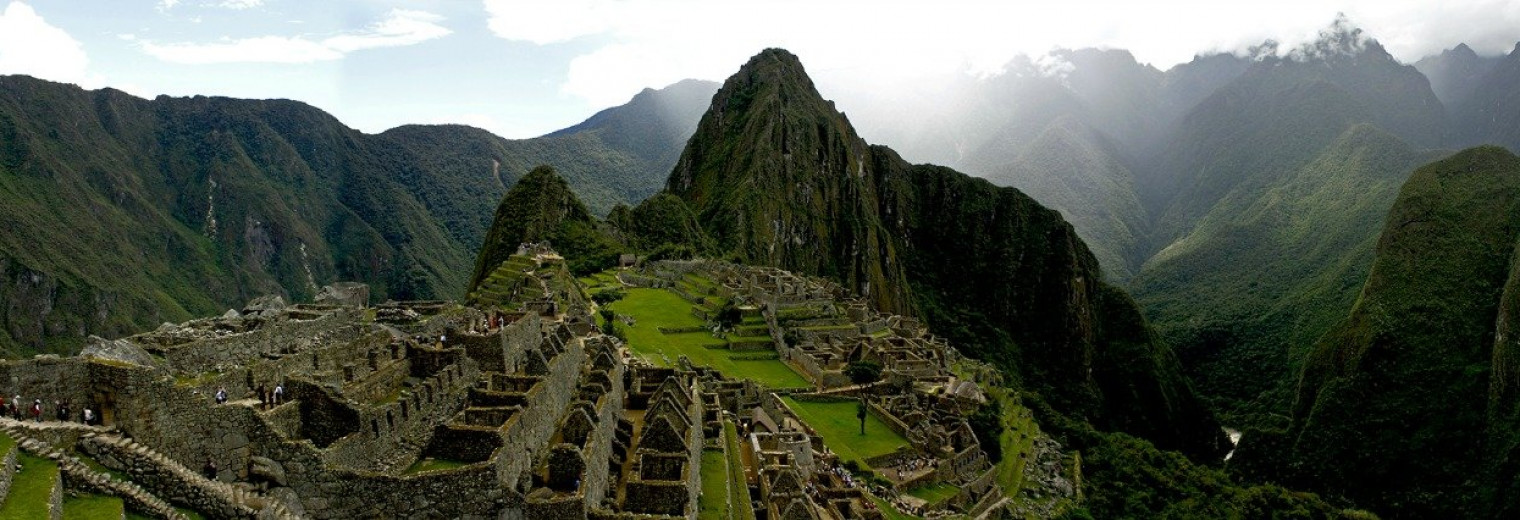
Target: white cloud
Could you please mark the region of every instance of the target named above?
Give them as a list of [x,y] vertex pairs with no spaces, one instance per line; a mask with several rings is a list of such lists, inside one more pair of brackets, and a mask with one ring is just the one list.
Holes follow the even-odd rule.
[[172,9],[177,6],[180,2],[180,0],[160,0],[156,7],[160,12],[164,12]]
[[384,21],[371,25],[367,30],[359,33],[335,36],[322,41],[323,45],[343,53],[374,48],[404,46],[412,45],[448,35],[452,32],[438,23],[444,20],[442,16],[422,11],[393,9]]
[[0,16],[0,74],[25,74],[46,79],[92,86],[100,82],[99,78],[88,72],[88,58],[80,42],[61,29],[49,24],[27,4],[17,1],[8,4]]
[[240,63],[307,63],[340,59],[348,53],[361,50],[412,45],[449,35],[451,31],[440,24],[444,17],[427,12],[401,9],[392,9],[386,18],[359,31],[318,39],[301,36],[266,36],[227,40],[211,43],[180,43],[158,44],[144,39],[140,45],[145,52],[164,61],[185,64]]
[[223,0],[215,6],[228,9],[241,10],[263,6],[263,0]]
[[1284,0],[1273,2],[1230,0],[1163,0],[1156,2],[1069,0],[1054,2],[870,0],[770,0],[763,3],[735,0],[560,0],[483,0],[490,29],[503,39],[549,45],[590,37],[606,43],[573,59],[561,91],[599,106],[623,102],[644,87],[668,84],[684,78],[723,79],[763,46],[782,46],[798,54],[820,83],[856,82],[858,88],[889,88],[904,80],[951,73],[997,73],[1017,55],[1042,56],[1055,47],[1122,48],[1163,69],[1210,51],[1237,51],[1273,38],[1286,50],[1313,39],[1342,12],[1400,59],[1409,62],[1465,40],[1481,52],[1505,52],[1520,36],[1520,2],[1508,0]]

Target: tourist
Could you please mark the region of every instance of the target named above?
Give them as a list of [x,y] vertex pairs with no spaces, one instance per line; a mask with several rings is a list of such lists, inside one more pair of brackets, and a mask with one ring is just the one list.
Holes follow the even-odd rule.
[[15,394],[11,401],[11,409],[13,416],[16,420],[22,420],[23,416],[23,411],[21,397],[19,394]]
[[84,425],[93,425],[94,420],[94,416],[93,411],[89,406],[85,406],[82,417]]
[[227,400],[227,392],[225,387],[219,387],[214,396],[215,404],[224,404]]
[[41,398],[35,399],[31,409],[31,413],[32,417],[35,422],[42,422],[43,408],[43,404]]
[[217,467],[213,460],[208,456],[206,460],[206,464],[203,468],[203,475],[209,480],[215,480],[217,477]]
[[261,382],[257,388],[257,393],[260,401],[261,409],[268,409],[270,404],[270,397],[266,386]]
[[273,391],[271,400],[273,405],[277,406],[282,403],[284,394],[284,388],[282,383],[276,385]]

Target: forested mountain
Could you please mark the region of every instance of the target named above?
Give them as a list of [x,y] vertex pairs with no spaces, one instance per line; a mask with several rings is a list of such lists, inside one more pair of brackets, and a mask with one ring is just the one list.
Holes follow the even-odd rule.
[[[1287,405],[1287,381],[1296,360],[1336,320],[1369,265],[1377,221],[1390,205],[1397,187],[1414,167],[1439,157],[1454,133],[1448,111],[1419,70],[1394,60],[1378,42],[1340,18],[1313,42],[1289,49],[1269,41],[1241,55],[1206,55],[1163,72],[1139,63],[1125,51],[1057,51],[1040,59],[1016,59],[1002,76],[952,87],[958,109],[907,130],[883,133],[896,139],[913,132],[947,137],[910,137],[908,155],[918,156],[915,144],[953,142],[963,151],[951,165],[1000,185],[1014,186],[1063,214],[1099,258],[1105,277],[1130,287],[1149,317],[1178,351],[1201,390],[1235,421],[1254,421],[1281,414]],[[1267,390],[1277,391],[1253,404]]]
[[[1198,402],[1170,351],[1153,333],[1125,291],[1104,281],[1093,256],[1059,215],[1014,189],[997,187],[941,166],[908,164],[889,148],[865,144],[848,121],[818,94],[795,55],[772,48],[753,58],[719,90],[669,178],[667,190],[630,209],[617,208],[598,228],[638,252],[674,244],[734,260],[825,275],[881,306],[918,315],[967,354],[995,364],[1005,376],[1005,384],[1038,410],[1039,422],[1081,452],[1085,499],[1075,517],[1253,517],[1291,511],[1305,518],[1348,518],[1357,514],[1331,506],[1315,496],[1269,485],[1241,486],[1214,467],[1227,445],[1210,413]],[[542,237],[531,230],[580,225],[588,222],[550,170],[540,169],[504,199],[489,236]],[[480,256],[487,265],[516,247],[511,240],[488,240]],[[572,265],[592,257],[568,253]]]
[[1096,260],[1061,217],[1015,189],[1000,188],[943,167],[909,164],[888,148],[869,145],[857,135],[848,120],[819,95],[795,56],[774,48],[756,56],[720,88],[670,177],[667,190],[688,204],[722,252],[746,261],[831,277],[886,309],[922,316],[938,332],[958,341],[970,354],[994,362],[1063,411],[1103,429],[1131,432],[1165,447],[1208,459],[1225,446],[1213,417],[1197,403],[1171,352],[1153,337],[1135,305],[1122,290],[1103,282]]
[[1236,460],[1243,471],[1285,484],[1342,496],[1389,518],[1511,518],[1520,511],[1520,495],[1516,494],[1517,409],[1514,321],[1520,273],[1520,158],[1501,148],[1481,146],[1419,168],[1401,190],[1386,218],[1369,275],[1348,315],[1315,345],[1299,377],[1290,426],[1286,431],[1247,432]]
[[318,286],[342,279],[370,283],[375,298],[460,298],[467,284],[473,257],[501,195],[535,164],[554,163],[597,212],[620,202],[635,202],[658,189],[692,125],[714,83],[684,82],[661,91],[646,90],[627,105],[604,112],[574,128],[536,139],[510,140],[464,126],[406,126],[375,135],[356,132],[320,110],[298,102],[197,97],[144,100],[110,89],[95,91],[18,76],[0,77],[0,240],[0,260],[7,283],[0,286],[0,346],[12,353],[77,350],[84,335],[115,336],[198,315],[215,314],[265,293],[308,299]]

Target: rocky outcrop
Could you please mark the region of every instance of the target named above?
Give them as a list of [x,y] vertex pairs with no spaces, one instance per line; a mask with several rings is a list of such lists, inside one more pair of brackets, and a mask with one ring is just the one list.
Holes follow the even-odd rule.
[[721,87],[667,183],[667,191],[685,200],[722,251],[750,262],[831,278],[885,312],[924,317],[931,329],[963,346],[968,355],[995,363],[1068,415],[1083,418],[1100,428],[1124,431],[1148,438],[1158,446],[1209,459],[1223,455],[1228,444],[1210,412],[1194,396],[1173,353],[1155,337],[1127,293],[1105,283],[1096,259],[1061,216],[1013,188],[1001,188],[944,167],[910,164],[888,148],[869,145],[857,135],[846,117],[820,96],[795,55],[771,48],[754,57]]

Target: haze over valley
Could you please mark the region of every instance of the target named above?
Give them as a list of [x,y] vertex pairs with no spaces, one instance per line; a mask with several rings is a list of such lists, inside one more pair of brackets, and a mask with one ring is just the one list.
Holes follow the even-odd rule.
[[[864,7],[778,2],[726,33],[718,23],[746,9],[650,1],[547,7],[495,0],[465,5],[310,7],[280,1],[179,2],[112,8],[116,22],[45,1],[7,3],[0,16],[0,375],[9,410],[0,414],[0,456],[21,457],[1,473],[0,515],[69,514],[238,517],[763,518],[1511,518],[1520,513],[1516,314],[1520,264],[1520,8],[1505,2],[1461,4],[1439,12],[1416,3],[1190,7],[1207,23],[1184,35],[1165,11],[1082,3],[1039,10],[957,1],[944,6],[883,3],[874,22],[838,27]],[[448,490],[425,502],[399,499],[420,489]]]

